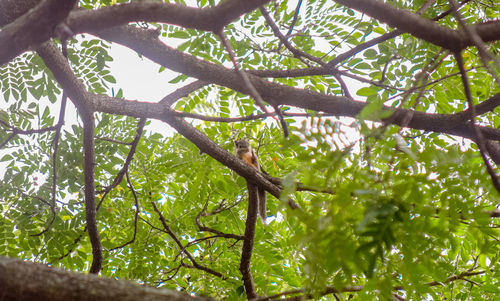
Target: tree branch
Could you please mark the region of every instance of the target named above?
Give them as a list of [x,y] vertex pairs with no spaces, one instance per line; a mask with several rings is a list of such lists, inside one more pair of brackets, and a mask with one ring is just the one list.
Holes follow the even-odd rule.
[[102,250],[96,216],[95,185],[94,175],[95,163],[94,134],[94,118],[93,114],[82,114],[83,124],[84,122],[83,131],[84,166],[85,198],[85,204],[87,229],[92,247],[93,258],[89,273],[98,274],[102,268],[102,263],[103,259]]
[[184,253],[188,259],[192,262],[194,268],[205,271],[206,272],[213,275],[223,279],[225,279],[225,276],[218,272],[207,267],[200,265],[192,256],[182,244],[180,241],[170,228],[166,222],[166,221],[162,214],[157,207],[154,201],[151,201],[154,211],[158,214],[160,222],[161,222],[164,230],[174,241],[177,245],[182,253]]
[[[148,58],[174,71],[178,72],[223,86],[245,94],[251,94],[245,84],[234,79],[238,77],[234,70],[230,70],[218,65],[198,59],[190,55],[182,53],[166,45],[157,39],[143,34],[141,29],[129,27],[118,27],[94,34],[114,42],[127,46]],[[264,100],[273,105],[286,105],[328,113],[338,116],[356,117],[367,104],[364,102],[352,100],[346,97],[327,95],[320,93],[269,82],[258,77],[247,74],[252,83]],[[469,138],[473,137],[472,127],[466,122],[469,118],[464,114],[432,114],[403,109],[395,109],[388,106],[381,109],[394,112],[391,118],[394,124],[420,130],[439,132]],[[145,116],[140,114],[148,112],[147,116],[157,119],[161,109],[144,106],[142,112],[138,111],[137,102],[126,104],[122,101],[118,102],[109,101],[109,97],[98,96],[94,98],[96,108],[101,111],[132,116]],[[500,140],[500,130],[484,127],[479,127],[487,139]],[[413,115],[409,123],[405,124],[408,114]]]
[[[474,45],[473,41],[461,31],[450,29],[403,9],[396,8],[389,4],[376,0],[334,0],[336,2],[364,13],[393,27],[397,28],[414,36],[442,47],[454,52],[459,51],[469,46]],[[490,22],[475,25],[478,35],[485,41],[495,41],[500,39],[500,21],[492,21]]]
[[204,298],[191,296],[187,294],[171,290],[154,288],[128,281],[100,277],[91,274],[87,275],[79,273],[64,271],[58,268],[36,263],[15,259],[0,257],[0,296],[5,300],[28,301],[34,300],[45,301],[98,301],[102,300],[115,301],[133,301],[138,300],[159,301],[170,300],[168,301],[209,300]]
[[[16,16],[8,16],[12,19],[18,19],[2,28],[0,32],[0,66],[6,63],[29,48],[37,45],[45,41],[54,36],[56,26],[66,18],[71,10],[74,6],[77,0],[45,0],[19,18]],[[8,23],[9,20],[5,20],[1,23]]]
[[250,181],[247,181],[248,193],[248,205],[247,218],[246,218],[244,239],[242,249],[240,265],[240,269],[246,294],[249,300],[257,297],[257,295],[251,271],[251,258],[253,250],[255,231],[258,212],[258,205],[259,199],[257,186]]
[[205,31],[218,32],[225,26],[242,15],[251,11],[270,1],[268,0],[248,0],[244,1],[236,0],[231,0],[227,1],[223,1],[215,7],[203,8],[188,7],[183,5],[159,2],[139,2],[127,3],[101,8],[97,10],[77,10],[72,12],[69,17],[67,23],[74,33],[79,33],[95,31],[139,21],[150,22],[164,23],[176,25],[187,28],[191,28]]

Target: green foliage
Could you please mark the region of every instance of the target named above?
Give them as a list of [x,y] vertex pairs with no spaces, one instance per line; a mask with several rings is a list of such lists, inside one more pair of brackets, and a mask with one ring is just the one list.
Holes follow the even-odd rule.
[[[232,153],[233,139],[247,137],[258,152],[262,166],[270,175],[282,178],[285,186],[280,200],[268,195],[268,212],[274,216],[267,227],[258,223],[251,269],[259,296],[304,288],[318,298],[328,285],[340,289],[363,285],[363,291],[352,293],[353,300],[388,300],[396,287],[410,300],[493,300],[499,297],[499,221],[487,215],[499,202],[476,146],[455,137],[384,125],[365,120],[391,117],[381,110],[383,105],[447,114],[465,110],[466,102],[455,59],[434,46],[405,34],[368,49],[342,62],[342,69],[362,81],[354,95],[369,103],[358,115],[359,120],[324,116],[311,111],[307,117],[285,117],[293,134],[285,140],[276,121],[270,118],[237,123],[192,121],[200,131]],[[239,268],[242,242],[200,231],[196,223],[226,233],[244,235],[247,206],[245,181],[180,135],[158,132],[148,124],[140,141],[126,177],[106,196],[102,191],[110,185],[126,159],[138,124],[135,118],[99,113],[96,119],[95,172],[98,201],[103,201],[98,212],[98,225],[105,256],[102,274],[229,300],[245,299]],[[64,125],[58,149],[56,213],[51,210],[53,131],[32,135],[17,135],[1,150],[0,161],[6,169],[0,184],[0,255],[30,259],[78,271],[87,271],[93,256],[85,227],[85,208],[83,200],[82,129],[79,121]],[[58,121],[53,104],[60,100],[61,89],[38,56],[28,52],[0,68],[0,80],[5,110],[0,110],[0,144],[8,138],[8,125],[24,130],[49,127]],[[392,30],[385,25],[330,1],[305,1],[290,41],[296,48],[329,61],[350,48]],[[287,52],[256,9],[224,28],[242,69],[307,69],[307,64]],[[75,73],[91,93],[123,95],[108,65],[111,60],[108,43],[87,36],[69,41],[69,61]],[[175,110],[220,117],[246,116],[261,113],[250,97],[224,87],[209,85],[174,103]],[[229,57],[215,34],[164,24],[161,35],[178,43],[178,49],[204,60],[228,66]],[[483,68],[476,49],[470,48],[464,55],[474,101],[480,103],[500,90],[487,70]],[[341,84],[331,76],[269,79],[274,82],[328,94],[341,95]],[[195,268],[169,235],[165,233],[151,202],[156,204],[173,232],[199,264],[224,274],[225,280]],[[283,29],[292,22],[295,5],[288,0],[269,3],[271,15]],[[462,12],[471,24],[499,15],[491,6],[472,1]],[[448,1],[437,1],[423,15],[431,19],[447,9]],[[414,12],[426,1],[385,1]],[[81,1],[79,5],[88,9],[127,1]],[[480,122],[498,127],[500,120],[496,111],[484,116]],[[470,271],[482,271],[463,280],[449,281],[448,277]],[[438,22],[456,28],[456,20],[448,16]],[[198,0],[198,7],[212,6],[218,1]],[[291,197],[302,209],[291,209],[286,203]],[[180,74],[170,83],[183,83],[187,76]],[[397,135],[407,144],[405,150],[398,148]],[[418,74],[424,69],[428,75],[425,81]],[[299,191],[298,182],[310,191]]]

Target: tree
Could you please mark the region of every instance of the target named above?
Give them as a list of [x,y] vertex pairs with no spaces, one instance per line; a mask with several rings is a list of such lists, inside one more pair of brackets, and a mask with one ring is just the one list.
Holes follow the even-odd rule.
[[[492,300],[500,293],[498,212],[500,146],[498,106],[500,102],[500,27],[498,3],[494,1],[411,1],[341,0],[330,1],[202,0],[174,3],[113,0],[0,0],[0,68],[4,103],[0,118],[0,147],[5,171],[0,186],[2,209],[0,255],[21,258],[64,268],[184,291],[191,294],[232,300],[260,298],[295,300],[309,298],[369,300],[374,299]],[[110,69],[110,43],[119,43],[178,75],[171,80],[180,87],[157,103],[127,99],[127,87],[118,86]],[[263,174],[232,155],[234,139],[249,139],[268,174]],[[258,223],[253,184],[268,191],[268,226]],[[153,120],[161,120],[176,131],[172,136],[146,127]],[[75,107],[79,118],[71,123],[65,111]]]

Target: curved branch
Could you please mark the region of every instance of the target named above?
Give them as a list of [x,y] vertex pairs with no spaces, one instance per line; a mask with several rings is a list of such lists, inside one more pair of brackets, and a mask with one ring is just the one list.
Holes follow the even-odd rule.
[[94,134],[94,119],[93,114],[82,114],[83,124],[84,122],[83,131],[84,166],[85,198],[85,205],[87,229],[92,247],[93,258],[89,273],[98,274],[102,267],[103,256],[96,216],[95,187],[94,175],[95,163]]
[[191,28],[205,31],[218,32],[225,26],[242,15],[255,9],[270,1],[268,0],[248,0],[244,1],[236,0],[230,0],[228,1],[223,1],[215,7],[203,8],[188,7],[183,5],[159,2],[138,2],[128,3],[106,7],[96,10],[81,10],[73,11],[70,15],[67,23],[74,33],[80,33],[103,29],[139,21],[164,23],[176,25],[187,28]]
[[[181,252],[185,254],[187,258],[191,261],[193,265],[192,268],[195,268],[206,272],[220,278],[225,279],[226,277],[222,274],[205,266],[199,264],[189,252],[185,248],[180,241],[167,224],[165,219],[162,214],[157,207],[155,202],[151,201],[154,210],[158,215],[164,231],[172,238],[179,248]],[[188,267],[192,267],[186,265]]]
[[[45,0],[13,22],[2,28],[0,32],[0,65],[5,64],[13,58],[25,51],[30,47],[37,45],[45,41],[54,36],[56,26],[66,18],[77,1],[75,0]],[[3,19],[14,18],[18,16],[11,16]],[[7,22],[10,20],[2,20]]]
[[[251,94],[247,86],[242,82],[234,79],[239,77],[234,70],[230,70],[222,66],[207,62],[169,47],[156,38],[140,33],[144,30],[131,27],[119,27],[95,33],[95,34],[108,40],[122,44],[134,50],[148,58],[174,71],[178,72],[223,86],[245,94]],[[249,79],[265,101],[273,105],[286,105],[328,113],[338,116],[356,117],[367,104],[365,102],[352,100],[346,97],[327,95],[316,92],[269,82],[256,76],[248,75]],[[432,114],[403,109],[396,109],[389,107],[382,107],[382,110],[388,110],[392,112],[391,120],[393,124],[420,130],[439,132],[469,138],[474,137],[472,128],[467,122],[468,118],[465,113],[453,114]],[[108,96],[95,96],[94,101],[94,106],[104,112],[136,116],[142,116],[137,108],[138,102],[125,103],[121,101],[110,101]],[[500,130],[484,127],[479,127],[487,139],[500,140]],[[148,108],[144,107],[149,117],[161,119],[161,109]],[[410,120],[407,124],[408,115],[412,115]]]
[[[334,0],[336,2],[364,13],[393,27],[397,28],[414,36],[442,47],[454,52],[459,51],[469,46],[474,45],[473,41],[461,30],[454,30],[440,25],[403,9],[396,8],[389,4],[376,0]],[[484,42],[500,40],[500,21],[493,21],[474,25],[475,29]]]
[[170,300],[168,301],[210,300],[206,298],[192,296],[188,294],[162,288],[154,288],[124,280],[98,277],[99,276],[66,271],[52,266],[15,259],[0,257],[0,295],[3,300],[29,301],[34,300],[49,301],[95,301],[99,300],[116,301],[131,301],[138,300],[159,301]]
[[248,301],[257,297],[255,286],[250,268],[254,242],[256,224],[258,212],[258,205],[259,199],[257,186],[253,183],[247,180],[248,196],[248,205],[247,216],[245,226],[245,231],[240,264],[240,271],[242,275],[243,282]]

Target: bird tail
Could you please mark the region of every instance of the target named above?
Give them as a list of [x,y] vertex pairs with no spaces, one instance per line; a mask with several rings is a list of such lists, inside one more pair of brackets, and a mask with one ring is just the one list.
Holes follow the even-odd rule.
[[266,210],[266,193],[265,189],[261,188],[259,188],[258,191],[258,197],[259,201],[258,208],[260,217],[263,224],[266,224],[266,219],[267,215]]

